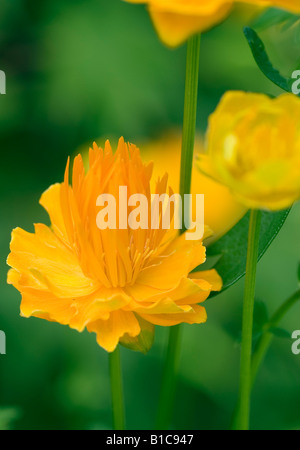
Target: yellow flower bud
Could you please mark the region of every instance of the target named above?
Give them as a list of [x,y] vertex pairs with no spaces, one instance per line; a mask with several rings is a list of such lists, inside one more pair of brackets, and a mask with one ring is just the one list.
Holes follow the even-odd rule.
[[199,165],[202,171],[209,174],[215,179],[230,188],[236,198],[250,208],[278,210],[291,206],[293,202],[300,198],[300,99],[292,94],[285,94],[275,99],[271,99],[265,95],[240,92],[228,92],[224,96],[216,110],[210,117],[207,138],[207,155],[199,156]]

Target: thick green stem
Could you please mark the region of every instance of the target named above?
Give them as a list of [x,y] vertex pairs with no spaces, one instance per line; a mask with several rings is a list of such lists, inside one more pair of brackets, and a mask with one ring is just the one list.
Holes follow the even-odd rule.
[[234,428],[241,430],[249,430],[250,412],[251,377],[252,342],[253,336],[253,320],[255,293],[257,263],[259,248],[259,242],[261,218],[261,212],[257,210],[252,210],[250,218],[248,241],[247,261],[244,299],[243,314],[242,339],[241,357],[240,380],[239,409]]
[[115,351],[109,354],[109,365],[111,385],[112,404],[113,416],[113,426],[115,430],[125,430],[125,418],[123,398],[123,390],[121,369],[120,352],[119,346]]
[[[183,206],[182,210],[183,214],[182,220],[183,226],[182,232],[185,232],[184,219],[184,213],[185,209],[184,198],[184,194],[190,194],[193,160],[194,144],[195,138],[199,73],[200,45],[201,37],[198,35],[189,39],[187,46],[186,77],[182,142],[180,181],[180,192],[183,202]],[[182,331],[180,325],[170,328],[168,348],[163,377],[156,428],[161,430],[168,429],[172,414],[174,397],[176,386],[176,375],[180,357],[180,351]]]
[[171,419],[173,407],[173,402],[176,386],[176,375],[178,370],[180,355],[180,350],[182,327],[180,325],[170,328],[170,330],[168,347],[163,376],[161,393],[159,407],[156,426],[156,430],[163,430],[168,429]]

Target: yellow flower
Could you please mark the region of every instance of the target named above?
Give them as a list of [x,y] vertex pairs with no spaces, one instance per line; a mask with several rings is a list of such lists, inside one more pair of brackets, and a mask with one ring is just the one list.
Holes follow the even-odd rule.
[[179,45],[194,34],[205,31],[220,22],[228,16],[234,3],[243,3],[258,6],[274,6],[286,9],[296,13],[300,13],[300,4],[299,0],[272,0],[268,1],[262,0],[124,0],[130,3],[142,3],[147,5],[154,25],[161,40],[166,44],[172,47]]
[[205,30],[220,22],[229,14],[233,1],[231,0],[124,0],[133,3],[142,3],[148,5],[149,12],[155,28],[162,42],[169,46],[174,47],[179,45],[192,35]]
[[[142,346],[144,332],[152,334],[154,325],[171,326],[181,323],[204,323],[207,317],[205,309],[198,304],[206,300],[212,290],[221,290],[221,279],[214,270],[188,274],[205,261],[205,248],[202,242],[185,240],[185,235],[178,236],[177,230],[125,229],[98,229],[96,222],[99,210],[96,204],[99,194],[107,193],[116,197],[120,186],[127,186],[128,197],[135,193],[144,194],[151,203],[150,183],[153,164],[143,164],[137,148],[121,139],[114,155],[108,141],[103,150],[94,145],[89,154],[89,170],[85,173],[81,154],[75,158],[73,168],[72,187],[69,183],[69,162],[66,167],[64,182],[50,187],[42,196],[40,202],[50,215],[51,227],[38,223],[33,234],[18,228],[13,231],[8,263],[12,268],[8,274],[8,283],[12,284],[22,293],[21,314],[25,317],[33,316],[67,325],[79,331],[87,330],[97,333],[97,343],[111,353],[119,342],[138,348]],[[156,182],[156,194],[166,193],[167,175]]]
[[[201,172],[197,164],[197,158],[205,151],[201,137],[197,136],[195,144],[195,153],[192,177],[191,194],[204,194],[205,198],[205,224],[212,230],[212,235],[206,242],[212,242],[220,238],[227,232],[244,216],[248,209],[242,204],[237,201],[228,188],[215,181]],[[168,166],[169,182],[175,192],[179,192],[180,177],[181,141],[181,134],[175,130],[165,134],[163,138],[143,144],[142,156],[147,160],[155,160],[153,176],[153,180],[156,180],[159,175],[164,172]]]
[[300,198],[300,99],[292,94],[285,94],[275,99],[271,99],[265,95],[240,92],[228,92],[224,96],[216,110],[210,118],[207,139],[208,155],[199,157],[200,168],[217,180],[230,188],[238,200],[242,202],[250,208],[276,210],[284,209]]

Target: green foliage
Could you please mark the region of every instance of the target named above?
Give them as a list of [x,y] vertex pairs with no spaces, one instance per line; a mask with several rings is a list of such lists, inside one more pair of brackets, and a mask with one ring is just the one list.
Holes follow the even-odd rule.
[[252,28],[259,30],[257,31],[262,31],[271,27],[275,25],[281,25],[284,30],[292,26],[300,20],[300,16],[296,15],[284,10],[275,8],[270,8],[265,10],[261,15],[252,22]]
[[0,429],[1,431],[6,430],[11,430],[13,427],[14,422],[20,418],[21,414],[20,415],[20,410],[17,408],[0,408]]
[[[253,329],[253,347],[255,346],[259,338],[260,338],[269,322],[269,315],[267,305],[263,302],[257,299],[254,306]],[[242,338],[242,334],[240,329],[235,333],[233,333],[233,338],[234,336],[235,342],[239,345],[241,345]]]
[[[183,48],[171,52],[159,43],[145,8],[134,7],[120,0],[46,0],[42,1],[2,0],[0,4],[0,69],[6,70],[8,78],[8,95],[0,97],[0,143],[1,153],[0,176],[0,280],[0,327],[7,335],[7,355],[0,358],[0,405],[19,405],[23,413],[17,422],[6,424],[6,428],[37,430],[42,429],[108,429],[111,425],[110,390],[107,367],[107,354],[97,346],[94,335],[85,332],[81,334],[64,326],[36,319],[24,319],[19,316],[20,294],[6,283],[6,261],[11,230],[18,225],[32,232],[32,221],[49,223],[47,215],[37,203],[42,191],[54,182],[60,181],[67,156],[83,145],[99,137],[122,136],[138,144],[182,123],[185,53]],[[240,328],[242,300],[242,284],[237,284],[206,304],[209,319],[205,325],[184,326],[184,349],[178,375],[178,388],[172,429],[228,429],[230,416],[236,400],[239,353],[234,337]],[[231,89],[277,93],[277,87],[260,74],[241,32],[242,22],[233,17],[202,36],[198,132],[205,130],[208,117],[225,91]],[[253,428],[258,429],[290,429],[299,424],[299,383],[300,357],[291,358],[289,353],[274,341],[271,358],[267,359],[254,393],[253,404]],[[128,429],[145,429],[153,425],[160,386],[163,359],[162,350],[167,338],[167,329],[157,326],[155,343],[147,356],[124,350],[122,354]],[[267,253],[260,264],[257,291],[266,300],[270,311],[285,298],[296,282],[295,269],[299,260],[299,235],[300,209],[298,204],[292,211],[280,237]],[[299,328],[300,304],[296,304],[295,313],[286,315],[285,327],[290,330]],[[283,46],[290,66],[295,62],[288,43]]]
[[[284,10],[272,8],[265,11],[253,22],[251,27],[244,27],[244,33],[256,62],[263,74],[276,85],[287,92],[292,92],[292,85],[295,79],[282,75],[281,71],[274,67],[269,57],[262,39],[258,36],[257,32],[264,32],[276,27],[276,32],[281,31],[282,33],[286,32],[290,32],[291,36],[295,44],[300,44],[300,15],[295,15]],[[295,70],[299,68],[299,59],[298,62],[295,61],[294,66]]]
[[265,76],[271,81],[282,89],[288,92],[291,92],[291,82],[292,81],[280,74],[279,70],[273,67],[271,62],[266,51],[264,44],[257,34],[253,29],[249,27],[244,27],[244,33],[252,52],[254,58],[258,66]]
[[267,324],[269,319],[269,315],[267,307],[265,303],[261,301],[257,300],[255,303],[254,312],[254,317],[253,334],[254,338],[255,338],[259,337],[262,333],[265,325]]
[[[248,233],[250,213],[247,213],[234,228],[229,231],[226,235],[207,249],[207,256],[213,256],[220,255],[220,258],[214,267],[223,279],[223,291],[235,283],[245,274],[247,254],[247,247]],[[275,213],[267,212],[263,212],[262,217],[259,253],[259,259],[263,256],[266,251],[281,229],[289,213],[289,209]]]
[[271,327],[268,331],[274,335],[275,337],[289,339],[291,338],[291,333],[284,329],[279,327]]

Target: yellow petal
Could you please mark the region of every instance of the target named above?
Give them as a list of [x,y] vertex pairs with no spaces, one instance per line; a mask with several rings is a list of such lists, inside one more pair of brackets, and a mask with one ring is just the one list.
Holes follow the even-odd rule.
[[201,242],[193,241],[186,241],[183,235],[175,240],[165,252],[169,252],[169,254],[154,261],[152,265],[142,270],[137,278],[136,283],[152,287],[163,290],[167,290],[173,288],[183,276],[187,276],[189,272],[197,266],[199,261],[204,262],[205,260],[205,249]]
[[198,293],[199,289],[198,285],[188,278],[182,277],[175,286],[170,289],[166,290],[160,290],[147,285],[143,285],[136,283],[132,286],[125,288],[125,292],[129,294],[136,303],[141,304],[145,302],[150,303],[156,302],[164,298],[168,298],[174,301],[178,301],[184,297],[190,296]]
[[119,310],[111,313],[108,320],[99,320],[88,324],[87,328],[89,332],[95,332],[97,336],[97,341],[99,345],[109,352],[113,352],[117,346],[119,342],[120,338],[127,334],[132,337],[136,337],[140,333],[141,329],[138,321],[135,316],[132,312],[126,312]]
[[140,315],[145,314],[152,314],[159,315],[164,314],[164,315],[184,313],[192,310],[192,307],[189,305],[179,305],[179,301],[175,303],[172,299],[166,297],[160,300],[155,303],[143,304],[142,306],[136,305],[134,311]]
[[210,28],[214,25],[222,21],[229,13],[231,6],[227,1],[226,4],[222,5],[212,14],[183,14],[167,11],[169,10],[163,10],[154,6],[150,6],[149,10],[153,23],[160,38],[165,44],[171,47],[175,47],[181,44],[194,34],[202,32]]
[[221,291],[223,284],[221,277],[219,275],[215,269],[211,269],[213,270],[204,271],[194,272],[190,274],[190,278],[195,282],[199,282],[204,281],[208,283],[209,283],[211,291]]
[[72,305],[68,299],[63,299],[56,297],[51,292],[43,292],[42,294],[38,291],[30,289],[23,291],[22,295],[21,310],[21,315],[27,318],[32,316],[45,319],[49,321],[53,321],[65,325],[69,324],[70,320],[76,313],[76,308]]
[[156,325],[165,326],[172,326],[177,325],[181,323],[196,324],[205,323],[207,319],[207,315],[206,311],[203,307],[198,305],[194,305],[192,310],[184,313],[172,314],[160,314],[155,315],[147,314],[140,314],[144,319]]
[[67,236],[67,233],[64,221],[63,214],[61,207],[60,199],[61,193],[61,184],[57,183],[49,187],[41,196],[40,203],[43,207],[48,213],[50,218],[52,227],[55,233],[64,240]]
[[56,296],[63,297],[85,296],[90,294],[97,289],[97,283],[85,276],[82,271],[75,254],[61,242],[49,228],[41,224],[35,225],[35,233],[31,234],[19,228],[15,229],[12,234],[11,251],[7,261],[9,265],[18,271],[36,279],[36,283],[41,283],[44,287],[50,289]]
[[130,303],[132,299],[120,288],[112,288],[108,289],[103,287],[91,295],[73,301],[73,305],[76,306],[77,313],[70,322],[70,327],[82,332],[86,325],[99,319],[105,320],[109,318],[109,314],[113,311],[120,310]]

